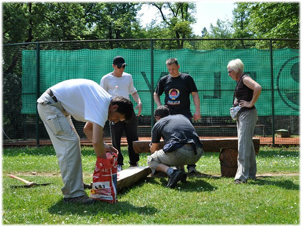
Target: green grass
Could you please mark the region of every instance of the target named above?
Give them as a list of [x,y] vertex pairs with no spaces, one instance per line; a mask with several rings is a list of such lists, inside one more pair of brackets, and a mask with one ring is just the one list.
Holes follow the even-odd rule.
[[[103,202],[90,206],[64,204],[61,191],[62,183],[56,157],[53,148],[49,147],[3,149],[3,177],[2,181],[3,191],[2,200],[3,224],[46,224],[50,225],[65,224],[106,224],[110,225],[131,224],[149,225],[154,224],[278,224],[299,224],[299,175],[287,175],[291,173],[299,174],[299,148],[279,148],[261,147],[260,152],[257,158],[258,174],[266,174],[254,181],[250,180],[247,185],[235,185],[232,178],[217,177],[220,173],[219,153],[206,153],[197,164],[197,170],[214,177],[189,178],[187,183],[178,185],[175,189],[166,188],[167,178],[148,178],[119,193],[118,197],[119,202],[115,204],[110,204]],[[91,182],[96,157],[91,147],[84,147],[82,153],[83,167],[85,183]],[[9,186],[23,183],[9,177],[8,174],[13,174],[31,181],[42,183],[51,182],[51,185],[31,188],[21,188],[13,189]],[[140,154],[140,166],[147,165],[146,159],[148,154]],[[123,149],[126,169],[128,166],[128,157],[125,146]],[[88,196],[91,190],[86,190]]]

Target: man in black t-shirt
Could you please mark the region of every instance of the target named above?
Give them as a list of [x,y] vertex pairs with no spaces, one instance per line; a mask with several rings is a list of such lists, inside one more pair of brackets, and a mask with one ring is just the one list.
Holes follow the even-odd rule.
[[[154,100],[157,106],[161,106],[160,96],[165,92],[165,101],[164,105],[168,107],[171,115],[180,114],[186,116],[192,123],[192,117],[196,121],[201,120],[200,105],[200,101],[199,97],[195,83],[193,79],[189,74],[181,73],[179,71],[180,66],[176,58],[171,58],[166,61],[166,63],[169,74],[161,78],[158,83],[157,87],[154,93]],[[195,112],[193,116],[190,110],[190,94],[192,95],[195,108]],[[197,172],[194,165],[187,167],[189,173]]]

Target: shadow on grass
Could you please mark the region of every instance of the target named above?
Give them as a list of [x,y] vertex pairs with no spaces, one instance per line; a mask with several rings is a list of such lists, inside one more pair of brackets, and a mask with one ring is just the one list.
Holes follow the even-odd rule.
[[[213,191],[217,189],[217,188],[212,186],[212,185],[205,181],[199,178],[195,178],[197,179],[187,179],[187,182],[183,183],[182,182],[178,182],[175,188],[170,190],[178,190],[180,187],[182,191],[186,191],[190,192],[195,191],[201,191],[199,190],[206,191]],[[168,178],[149,178],[148,181],[149,183],[154,184],[159,184],[163,186],[161,187],[166,187],[166,186],[168,182]]]
[[[18,156],[24,156],[28,155],[35,156],[47,156],[54,155],[56,154],[53,146],[51,144],[50,146],[34,147],[23,147],[7,148],[3,149],[3,156],[11,157]],[[95,156],[95,154],[93,148],[89,147],[81,147],[81,152],[82,156]]]
[[260,176],[262,177],[257,177],[257,179],[253,181],[249,181],[248,184],[252,184],[263,185],[263,186],[268,185],[272,185],[289,190],[299,190],[299,185],[294,183],[293,181],[289,180],[278,180],[275,178],[268,176]]
[[123,201],[112,204],[102,201],[97,201],[93,204],[89,205],[77,204],[71,204],[65,203],[63,199],[61,199],[56,203],[49,208],[48,209],[49,213],[57,215],[61,215],[76,214],[84,216],[87,216],[96,215],[100,213],[104,214],[113,215],[126,215],[130,213],[134,213],[134,212],[138,214],[146,213],[147,214],[152,215],[158,212],[156,208],[149,206],[140,207],[134,206],[132,204]]

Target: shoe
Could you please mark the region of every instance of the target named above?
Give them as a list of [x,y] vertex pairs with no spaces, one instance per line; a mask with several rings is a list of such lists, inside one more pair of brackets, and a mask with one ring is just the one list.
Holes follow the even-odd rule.
[[183,177],[181,178],[181,182],[184,183],[188,182],[187,181],[187,175],[184,171],[183,173]]
[[118,165],[117,168],[118,172],[122,171],[123,167],[122,169],[122,165]]
[[170,177],[169,178],[168,182],[167,187],[171,188],[175,188],[177,184],[177,182],[181,180],[182,179],[184,174],[183,172],[178,170],[174,170]]
[[189,166],[188,169],[188,173],[197,173],[197,171],[194,166]]
[[130,163],[130,167],[138,167],[139,165],[138,164],[132,165]]
[[84,187],[84,189],[92,189],[92,185],[90,184],[83,183]]
[[96,201],[95,200],[91,198],[86,195],[77,197],[69,198],[64,198],[64,202],[69,203],[80,203],[86,205],[92,204]]
[[233,182],[236,184],[248,183],[246,182],[248,181],[244,181],[237,179]]

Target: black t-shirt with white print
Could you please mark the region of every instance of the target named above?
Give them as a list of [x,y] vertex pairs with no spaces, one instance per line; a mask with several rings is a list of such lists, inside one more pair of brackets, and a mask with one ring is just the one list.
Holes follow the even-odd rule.
[[193,117],[190,111],[190,94],[193,92],[197,92],[197,88],[195,83],[193,79],[189,74],[181,73],[177,78],[170,76],[172,75],[167,75],[161,78],[159,82],[155,91],[158,96],[165,93],[165,105],[167,105],[172,115],[177,114],[182,114],[189,118]]

